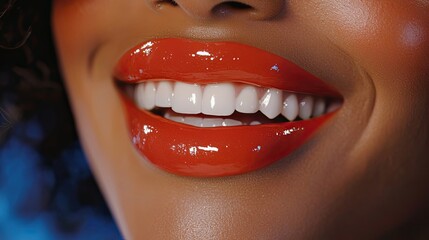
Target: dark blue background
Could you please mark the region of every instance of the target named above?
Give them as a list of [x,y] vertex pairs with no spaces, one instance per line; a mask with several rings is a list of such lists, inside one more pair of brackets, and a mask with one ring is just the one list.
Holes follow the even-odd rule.
[[[10,130],[9,136],[0,149],[0,239],[21,240],[80,239],[121,239],[119,231],[103,203],[89,205],[83,204],[76,197],[82,182],[92,178],[84,155],[79,144],[76,143],[64,150],[54,166],[47,166],[37,151],[27,143],[43,138],[43,133],[37,121],[31,120],[11,125],[5,120],[4,116],[0,116],[1,131]],[[64,175],[58,177],[59,173]],[[25,140],[21,137],[26,136]]]

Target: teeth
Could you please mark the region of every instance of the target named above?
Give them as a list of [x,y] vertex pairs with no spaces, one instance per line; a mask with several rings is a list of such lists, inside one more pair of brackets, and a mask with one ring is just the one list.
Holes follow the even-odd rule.
[[205,87],[203,96],[202,101],[202,113],[209,115],[218,116],[228,116],[232,114],[235,110],[235,88],[233,84],[229,83],[225,83],[221,84],[210,84]]
[[236,109],[238,112],[245,113],[256,113],[259,109],[259,104],[258,93],[256,88],[252,86],[245,86],[241,91],[236,100]]
[[156,91],[155,84],[152,82],[148,82],[146,83],[142,83],[138,84],[136,88],[135,99],[136,102],[138,107],[142,109],[150,110],[154,108],[155,106],[155,97]]
[[173,88],[172,83],[165,81],[161,81],[163,82],[159,82],[156,94],[156,98],[155,102],[156,106],[161,107],[171,107],[171,101],[173,93]]
[[154,83],[152,82],[147,82],[145,85],[144,97],[145,105],[144,103],[145,109],[153,109],[155,106],[155,102],[156,88]]
[[299,103],[299,115],[301,119],[305,120],[309,119],[312,113],[313,109],[314,101],[313,97],[309,96],[304,96]]
[[316,117],[320,116],[324,114],[326,109],[326,104],[324,99],[320,98],[319,98],[315,101],[314,106],[314,108],[312,116],[315,117]]
[[276,117],[281,113],[282,109],[282,91],[277,89],[271,88],[266,91],[266,92],[264,96],[262,97],[260,105],[260,111],[264,114],[270,119],[274,119]]
[[202,95],[202,91],[200,86],[196,84],[189,84],[180,82],[176,82],[174,89],[174,92],[172,100],[172,108],[175,112],[187,114],[197,114],[201,113]]
[[[164,118],[168,119],[175,122],[182,123],[193,126],[198,127],[210,128],[211,127],[223,127],[240,126],[245,125],[240,121],[232,119],[212,118],[208,118],[196,117],[190,116],[182,117],[174,113],[171,113],[167,112],[164,116]],[[252,125],[256,125],[261,124],[261,123],[254,121]]]
[[296,95],[294,94],[287,94],[283,103],[282,115],[288,119],[290,121],[294,121],[298,115],[299,113],[298,103],[298,99]]
[[184,123],[184,117],[181,116],[174,113],[172,114],[168,112],[164,115],[164,118],[168,119],[172,121],[180,123]]
[[203,123],[203,119],[200,117],[191,117],[189,116],[184,118],[184,123],[190,125],[198,127],[202,127]]
[[141,83],[137,84],[134,94],[134,100],[138,108],[143,109],[144,109],[144,83]]
[[235,120],[231,119],[225,119],[222,124],[222,126],[226,126],[224,127],[231,126],[240,126],[244,124],[240,121]]
[[173,121],[195,126],[200,127],[238,126],[243,125],[257,125],[269,122],[259,119],[243,122],[228,118],[205,118],[194,116],[183,116],[179,114],[198,114],[202,113],[209,116],[230,116],[236,111],[241,113],[252,114],[259,111],[269,119],[273,119],[281,114],[290,121],[294,121],[298,118],[306,120],[312,117],[317,117],[337,109],[341,106],[341,102],[335,102],[328,104],[327,99],[320,97],[315,97],[308,95],[299,95],[273,88],[264,89],[242,84],[224,83],[209,84],[201,86],[197,84],[191,84],[180,82],[162,81],[156,82],[148,81],[146,82],[137,84],[134,90],[134,100],[137,106],[142,109],[151,110],[155,107],[168,108],[173,108],[164,117]]
[[262,123],[258,121],[253,121],[249,124],[252,126],[256,125],[260,125]]
[[222,126],[222,124],[224,120],[220,118],[204,118],[202,122],[202,127],[218,127]]

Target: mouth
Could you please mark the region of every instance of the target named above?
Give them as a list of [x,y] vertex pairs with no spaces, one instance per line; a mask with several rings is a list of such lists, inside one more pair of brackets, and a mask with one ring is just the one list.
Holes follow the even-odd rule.
[[342,97],[335,89],[293,63],[281,57],[250,46],[229,42],[201,42],[182,39],[158,39],[140,44],[123,55],[115,68],[115,78],[126,110],[131,141],[141,155],[160,168],[173,174],[197,177],[215,177],[241,174],[263,168],[286,157],[310,140],[313,135],[341,107]]

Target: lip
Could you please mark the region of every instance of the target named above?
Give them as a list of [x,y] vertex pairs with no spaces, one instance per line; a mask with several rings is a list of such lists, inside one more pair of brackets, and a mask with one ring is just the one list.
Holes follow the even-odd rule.
[[[333,112],[313,119],[301,121],[245,126],[208,128],[199,128],[174,122],[146,111],[138,109],[134,103],[123,95],[121,98],[126,110],[131,140],[140,153],[156,166],[173,174],[197,177],[215,177],[241,174],[263,168],[286,157],[306,143],[317,130],[333,116]],[[114,75],[116,79],[123,82],[134,83],[157,79],[169,79],[175,81],[203,84],[225,82],[242,83],[266,87],[272,87],[287,91],[336,98],[342,98],[336,90],[295,64],[283,58],[260,49],[234,42],[202,42],[183,39],[158,39],[139,44],[124,54],[117,64]]]

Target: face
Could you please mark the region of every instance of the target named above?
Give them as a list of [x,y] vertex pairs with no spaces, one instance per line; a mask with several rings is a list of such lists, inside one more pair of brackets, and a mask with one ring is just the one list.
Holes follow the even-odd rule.
[[[367,238],[384,236],[405,224],[426,206],[428,198],[429,111],[429,14],[429,0],[398,1],[344,0],[338,1],[316,0],[265,1],[179,0],[173,1],[137,0],[56,0],[53,7],[53,29],[63,73],[82,142],[91,166],[126,239],[248,239]],[[200,126],[210,120],[218,123],[209,129]],[[198,122],[198,127],[190,126],[189,117]],[[203,103],[210,100],[223,107]]]

